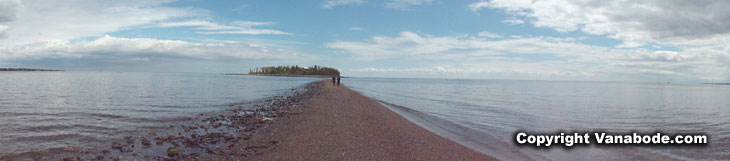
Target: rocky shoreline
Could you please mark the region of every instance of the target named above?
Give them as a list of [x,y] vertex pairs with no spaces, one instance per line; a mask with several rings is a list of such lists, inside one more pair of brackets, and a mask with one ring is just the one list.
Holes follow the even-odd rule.
[[202,160],[496,160],[496,159],[440,136],[421,127],[383,106],[376,101],[351,90],[345,86],[333,86],[326,80],[310,83],[294,90],[293,94],[273,97],[252,103],[230,104],[227,110],[168,124],[156,130],[142,130],[123,139],[105,143],[99,148],[61,148],[38,152],[27,153],[6,157],[0,157],[0,160],[62,160],[66,161],[81,160]]
[[307,101],[318,93],[317,86],[322,83],[309,83],[303,87],[294,89],[294,93],[288,96],[277,96],[251,103],[230,104],[230,109],[214,114],[202,115],[193,119],[182,121],[178,124],[171,124],[159,130],[146,131],[142,134],[126,136],[121,140],[111,142],[101,148],[87,149],[74,147],[50,149],[42,152],[30,152],[10,156],[0,157],[0,160],[62,160],[66,161],[79,160],[205,160],[213,156],[228,156],[242,158],[252,155],[261,154],[261,151],[270,148],[279,142],[275,140],[265,140],[255,139],[260,128],[267,126],[281,118],[299,114],[291,111],[297,108],[304,108]]

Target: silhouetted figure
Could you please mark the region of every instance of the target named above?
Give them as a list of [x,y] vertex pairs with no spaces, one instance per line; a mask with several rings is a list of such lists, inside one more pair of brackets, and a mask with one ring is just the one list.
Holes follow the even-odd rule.
[[332,79],[333,86],[335,86],[336,80],[335,76],[334,78],[333,76]]
[[336,80],[337,80],[337,86],[341,85],[340,84],[340,77],[338,76]]

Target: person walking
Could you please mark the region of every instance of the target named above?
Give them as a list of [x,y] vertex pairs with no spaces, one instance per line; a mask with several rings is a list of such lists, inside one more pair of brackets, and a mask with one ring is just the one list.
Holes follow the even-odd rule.
[[341,85],[340,84],[340,79],[342,79],[338,76],[336,80],[337,80],[337,86]]
[[335,86],[336,80],[336,79],[333,75],[332,80],[333,86]]

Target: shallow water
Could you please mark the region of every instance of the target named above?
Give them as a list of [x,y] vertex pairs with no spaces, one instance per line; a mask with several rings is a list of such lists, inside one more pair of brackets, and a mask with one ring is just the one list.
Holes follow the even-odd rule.
[[[620,159],[674,159],[678,160],[717,159],[730,159],[730,100],[730,86],[695,84],[604,82],[536,81],[498,80],[405,79],[357,78],[343,79],[343,84],[370,97],[392,104],[408,107],[423,113],[444,119],[464,127],[481,131],[515,149],[531,155],[535,159],[574,160],[597,159],[601,160]],[[519,130],[535,133],[554,133],[558,131],[572,132],[576,131],[585,132],[599,130],[609,132],[628,132],[632,131],[649,133],[659,131],[666,133],[708,133],[710,145],[706,146],[604,146],[577,147],[570,149],[555,147],[548,149],[537,149],[524,146],[517,147],[513,141],[514,133]],[[463,135],[475,137],[485,136]],[[477,140],[484,138],[471,138]]]
[[165,127],[169,123],[191,118],[198,114],[218,111],[227,109],[229,104],[248,102],[273,96],[284,95],[291,92],[291,89],[319,79],[311,78],[265,77],[213,74],[169,73],[74,72],[1,72],[0,77],[0,128],[0,156],[28,152],[42,151],[54,148],[74,147],[89,148],[99,143],[121,138],[141,129],[151,129]]

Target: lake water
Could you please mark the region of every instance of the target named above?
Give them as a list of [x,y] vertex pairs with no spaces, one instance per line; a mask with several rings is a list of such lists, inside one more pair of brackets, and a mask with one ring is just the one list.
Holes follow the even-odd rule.
[[[447,121],[458,126],[481,131],[485,135],[465,135],[474,140],[486,140],[491,137],[502,143],[488,145],[508,145],[497,147],[521,151],[534,159],[571,160],[583,160],[587,159],[608,160],[625,159],[726,160],[730,158],[730,86],[696,84],[599,82],[423,79],[343,78],[343,84],[368,96],[390,104],[404,106]],[[199,114],[224,110],[231,104],[246,102],[290,93],[293,89],[320,78],[258,77],[214,74],[162,73],[74,72],[2,72],[0,78],[0,156],[26,152],[33,152],[62,147],[78,147],[93,148],[96,142],[108,142],[140,131],[165,128],[169,123],[192,118]],[[610,132],[626,132],[707,133],[710,138],[709,146],[652,146],[589,147],[537,149],[524,146],[518,147],[513,143],[514,133],[519,130],[536,133],[551,133],[561,130],[567,132],[600,130]]]
[[217,111],[228,108],[228,104],[252,101],[263,98],[291,93],[290,89],[299,87],[313,81],[321,80],[314,78],[265,77],[213,74],[167,73],[129,73],[107,72],[1,72],[0,77],[0,156],[28,152],[42,151],[53,148],[76,147],[93,148],[94,143],[117,139],[143,129],[162,129],[169,123],[193,117],[198,114]]
[[[478,137],[493,137],[509,146],[500,148],[512,148],[530,155],[533,159],[570,160],[583,160],[650,159],[695,160],[701,159],[718,160],[730,160],[730,86],[695,84],[604,82],[538,81],[498,80],[406,79],[350,78],[342,81],[345,85],[368,96],[387,103],[407,107],[452,122],[457,125],[483,132],[489,136],[476,136],[475,140],[484,139]],[[659,131],[666,133],[705,133],[709,135],[709,146],[661,146],[577,147],[570,149],[555,147],[548,149],[537,149],[526,146],[517,147],[513,141],[515,132],[520,130],[535,133],[554,133],[560,130],[567,132],[579,131],[584,132],[599,130],[607,132],[640,132],[649,133]]]

